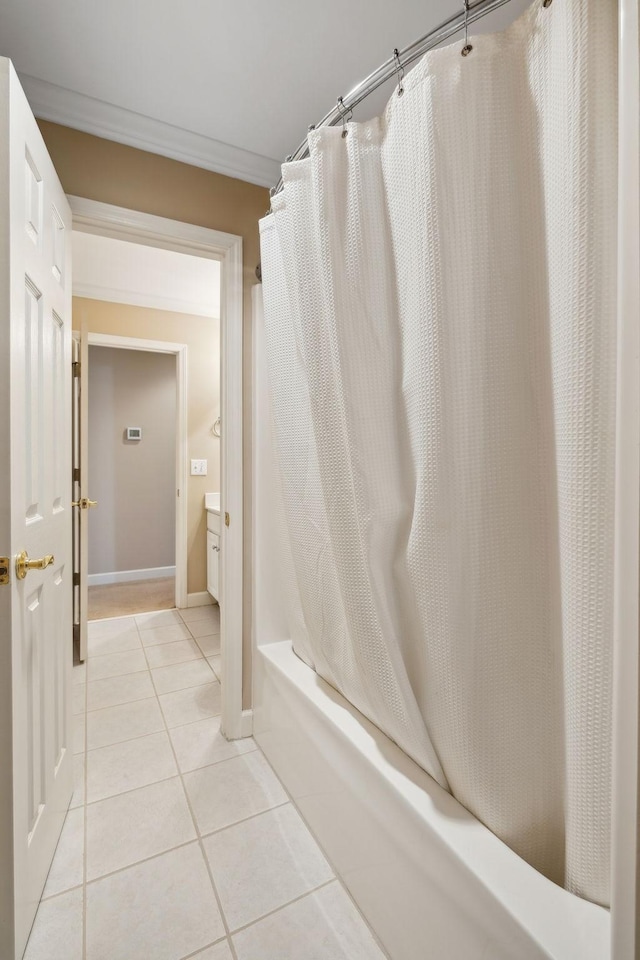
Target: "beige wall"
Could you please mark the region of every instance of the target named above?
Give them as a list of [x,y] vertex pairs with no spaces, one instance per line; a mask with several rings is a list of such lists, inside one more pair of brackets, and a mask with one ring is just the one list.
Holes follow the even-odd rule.
[[[98,501],[98,509],[91,513],[89,528],[88,566],[90,575],[171,566],[175,565],[175,548],[176,372],[175,355],[90,346],[87,379],[89,416],[88,473],[92,497]],[[141,427],[141,441],[127,440],[127,426]]]
[[[256,283],[255,268],[259,260],[258,222],[270,205],[267,189],[197,168],[45,121],[38,122],[64,189],[69,194],[80,196],[239,235],[243,237],[244,277],[243,366],[244,390],[244,490],[245,512],[244,603],[244,637],[245,663],[250,664],[251,596],[250,508],[251,498],[251,286]],[[245,707],[249,703],[250,674],[247,670],[244,677]]]
[[85,321],[89,332],[187,344],[188,409],[187,414],[187,458],[208,459],[208,477],[188,477],[187,484],[187,540],[188,559],[187,586],[189,594],[206,591],[206,517],[203,504],[205,492],[220,490],[220,441],[212,435],[211,428],[218,414],[220,389],[219,321],[209,318],[75,297],[73,303],[74,328],[78,329]]

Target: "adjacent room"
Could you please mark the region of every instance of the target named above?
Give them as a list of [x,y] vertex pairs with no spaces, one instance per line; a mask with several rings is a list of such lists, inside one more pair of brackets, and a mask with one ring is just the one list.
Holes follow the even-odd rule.
[[[75,230],[73,236],[73,321],[77,338],[87,340],[84,368],[80,375],[78,423],[87,418],[87,431],[79,430],[78,465],[90,497],[97,505],[87,513],[88,541],[86,565],[80,557],[80,579],[88,578],[88,620],[171,608],[185,604],[179,592],[208,601],[205,493],[220,493],[221,385],[220,372],[220,264],[216,260]],[[185,361],[184,385],[180,384],[180,358]],[[176,562],[183,567],[176,578]]]

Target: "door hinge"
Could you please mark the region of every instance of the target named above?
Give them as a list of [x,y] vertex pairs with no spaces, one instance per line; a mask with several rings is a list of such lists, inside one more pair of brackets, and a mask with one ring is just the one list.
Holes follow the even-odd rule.
[[81,365],[79,361],[72,361],[72,374],[74,378],[79,378],[81,370]]
[[78,572],[74,572],[73,577],[73,586],[80,586],[80,573]]
[[225,526],[229,527],[230,523],[230,516],[228,512],[225,512]]
[[10,561],[8,557],[0,557],[0,585],[7,584],[10,582]]

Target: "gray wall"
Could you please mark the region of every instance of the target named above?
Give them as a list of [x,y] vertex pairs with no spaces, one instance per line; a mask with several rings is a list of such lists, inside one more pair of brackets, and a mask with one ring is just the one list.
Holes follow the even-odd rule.
[[[173,355],[90,346],[88,386],[89,426],[89,494],[100,505],[91,511],[89,526],[89,574],[172,566],[175,562],[175,473],[176,361]],[[142,440],[134,443],[126,440],[126,426],[142,427]]]

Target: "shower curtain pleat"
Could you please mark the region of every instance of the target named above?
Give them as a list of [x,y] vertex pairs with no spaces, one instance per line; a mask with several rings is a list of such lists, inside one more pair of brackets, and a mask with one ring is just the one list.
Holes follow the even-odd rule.
[[536,4],[503,33],[474,38],[471,56],[460,57],[460,44],[429,53],[405,79],[403,97],[393,96],[383,117],[342,129],[322,128],[309,134],[310,158],[283,167],[284,187],[261,226],[265,321],[276,456],[281,482],[290,631],[295,651],[523,858],[566,889],[602,904],[609,903],[610,755],[616,284],[616,0],[558,0],[549,7]]

